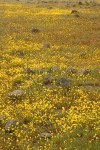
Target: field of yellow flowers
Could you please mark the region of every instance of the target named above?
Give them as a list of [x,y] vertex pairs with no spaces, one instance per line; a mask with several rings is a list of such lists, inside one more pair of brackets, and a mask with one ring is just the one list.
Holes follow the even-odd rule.
[[[100,150],[100,73],[100,7],[96,5],[72,6],[67,6],[64,4],[59,5],[55,4],[52,8],[50,4],[28,4],[16,4],[0,3],[0,150]],[[66,80],[71,81],[71,85],[66,88]]]

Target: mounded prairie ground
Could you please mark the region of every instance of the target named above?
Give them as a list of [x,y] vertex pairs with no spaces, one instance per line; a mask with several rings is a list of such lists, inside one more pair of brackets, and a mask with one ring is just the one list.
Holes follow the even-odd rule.
[[21,4],[19,3],[0,3],[0,150],[75,150],[99,150],[100,148],[100,92],[100,13],[100,8],[99,4],[92,2],[81,4],[77,3],[73,4],[74,3],[67,4],[63,2],[59,4],[54,2],[46,3],[41,2],[35,4],[25,3]]

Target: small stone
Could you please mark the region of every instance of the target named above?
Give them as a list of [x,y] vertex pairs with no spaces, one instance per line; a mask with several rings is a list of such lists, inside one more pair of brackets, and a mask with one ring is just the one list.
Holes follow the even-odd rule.
[[15,90],[12,92],[8,93],[8,95],[10,98],[14,98],[15,99],[23,97],[25,93],[23,90]]
[[51,138],[51,134],[49,133],[41,133],[40,136],[42,138]]
[[33,28],[32,31],[32,33],[39,33],[41,31],[39,29],[35,28]]
[[74,74],[77,73],[77,70],[73,68],[67,68],[66,71],[66,73],[70,74]]
[[87,75],[91,73],[92,72],[88,69],[82,68],[84,69],[79,70],[79,74],[82,75]]
[[80,5],[84,5],[83,4],[80,0],[78,4]]
[[5,132],[8,133],[12,133],[17,126],[18,126],[19,122],[16,120],[8,120],[6,123],[5,128]]
[[56,80],[57,85],[61,86],[63,88],[69,88],[71,86],[72,80],[73,79],[67,79],[62,77],[62,78],[57,79],[57,82]]
[[50,45],[49,44],[45,44],[44,43],[43,48],[50,48]]
[[78,11],[76,10],[72,10],[71,13],[72,14],[78,13]]
[[55,80],[55,78],[51,77],[47,77],[43,79],[43,85],[49,85],[53,84],[53,83]]

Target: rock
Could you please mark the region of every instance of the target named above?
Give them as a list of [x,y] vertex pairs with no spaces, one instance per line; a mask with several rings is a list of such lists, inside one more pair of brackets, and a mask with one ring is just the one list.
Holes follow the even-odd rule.
[[78,3],[79,5],[83,5],[83,4],[80,0]]
[[51,138],[51,134],[46,132],[47,133],[41,133],[40,136],[42,138]]
[[92,72],[88,69],[82,68],[84,69],[79,70],[79,74],[82,75],[87,75],[91,73]]
[[73,79],[67,79],[62,77],[62,78],[57,79],[56,81],[57,85],[61,86],[63,88],[69,88],[71,86],[72,80]]
[[8,93],[8,96],[13,99],[15,99],[22,98],[25,94],[26,93],[22,90],[15,90],[12,92]]
[[49,44],[45,44],[44,43],[43,48],[50,48],[50,45]]
[[35,74],[35,71],[29,68],[27,68],[26,71],[27,74]]
[[72,10],[71,13],[72,14],[78,13],[78,11],[76,10]]
[[32,31],[32,33],[39,33],[41,31],[39,29],[35,28],[33,28]]
[[43,79],[43,85],[49,85],[53,84],[53,83],[55,80],[55,78],[51,77],[47,77]]
[[8,120],[6,123],[5,128],[5,132],[8,133],[12,133],[18,125],[19,123],[19,121],[15,120]]
[[66,73],[70,75],[70,74],[74,74],[77,73],[77,70],[73,68],[67,68],[66,71]]

